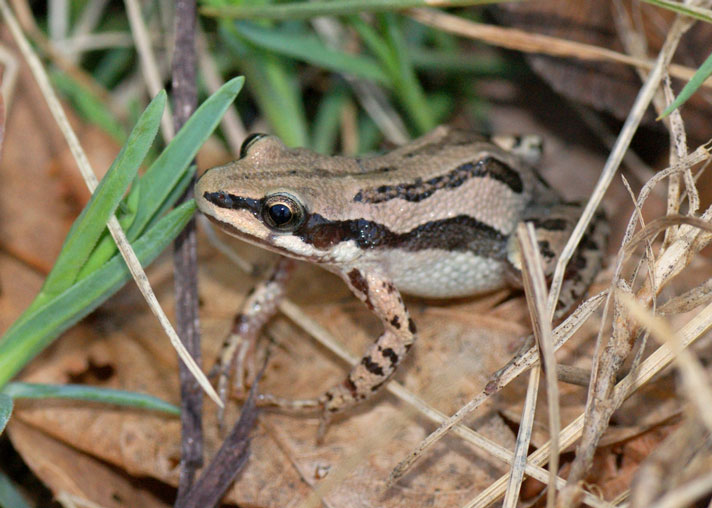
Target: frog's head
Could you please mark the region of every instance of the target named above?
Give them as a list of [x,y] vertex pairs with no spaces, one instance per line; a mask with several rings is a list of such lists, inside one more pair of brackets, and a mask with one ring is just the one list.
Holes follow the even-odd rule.
[[314,178],[315,168],[324,157],[305,149],[289,149],[276,137],[264,134],[252,134],[242,145],[239,159],[228,164],[207,170],[195,184],[195,198],[199,210],[226,232],[249,242],[288,256],[329,264],[347,261],[358,254],[358,249],[349,248],[346,241],[353,232],[352,221],[330,220],[339,208],[338,198],[339,192],[331,192],[323,178]]

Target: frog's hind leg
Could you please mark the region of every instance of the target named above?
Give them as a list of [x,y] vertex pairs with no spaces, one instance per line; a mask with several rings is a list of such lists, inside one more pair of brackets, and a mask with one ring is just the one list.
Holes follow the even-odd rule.
[[[555,315],[557,319],[563,317],[583,296],[602,267],[604,258],[607,248],[610,228],[604,213],[599,212],[594,215],[577,248],[567,266],[560,292]],[[553,275],[553,271],[546,276]]]
[[[595,215],[581,240],[577,249],[568,264],[564,277],[555,314],[556,319],[563,317],[583,296],[601,267],[606,248],[609,229],[603,212]],[[522,221],[533,223],[545,274],[548,280],[553,276],[558,258],[579,218],[582,208],[579,203],[562,203],[534,209],[527,213]],[[516,235],[511,235],[508,245],[508,259],[517,276],[521,275],[521,256]]]

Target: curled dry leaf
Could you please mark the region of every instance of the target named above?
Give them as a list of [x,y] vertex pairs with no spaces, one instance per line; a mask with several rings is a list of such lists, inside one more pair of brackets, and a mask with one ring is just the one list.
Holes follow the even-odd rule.
[[[613,62],[589,62],[573,58],[567,59],[532,54],[525,56],[535,72],[559,93],[574,100],[611,114],[620,119],[625,119],[640,87],[640,81],[632,67]],[[526,31],[589,44],[626,53],[616,31],[617,14],[613,2],[602,4],[592,2],[574,3],[563,0],[547,0],[542,2],[500,3],[494,11],[499,21]],[[673,12],[641,2],[620,2],[625,5],[637,28],[643,26],[641,35],[646,44],[649,56],[657,54],[674,17]],[[694,69],[700,66],[708,55],[709,47],[707,42],[712,34],[712,26],[707,23],[697,23],[681,42],[681,48],[675,62],[682,63]],[[684,110],[683,116],[689,135],[698,141],[709,139],[712,134],[708,119],[712,109],[709,102],[709,91],[701,91]],[[654,125],[655,114],[651,108],[646,115],[645,121],[649,125]],[[682,84],[675,80],[675,89],[679,90]]]

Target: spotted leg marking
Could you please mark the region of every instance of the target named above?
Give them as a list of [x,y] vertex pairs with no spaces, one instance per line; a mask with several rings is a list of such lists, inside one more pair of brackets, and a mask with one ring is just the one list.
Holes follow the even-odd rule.
[[344,381],[328,390],[320,399],[323,410],[319,431],[319,438],[323,437],[332,414],[345,410],[368,398],[386,383],[410,349],[416,339],[416,325],[410,317],[399,292],[391,282],[375,273],[365,273],[355,268],[346,273],[344,278],[351,289],[381,320],[385,328],[384,332],[366,352],[358,364],[354,366]]
[[316,442],[322,441],[332,415],[349,408],[370,397],[388,381],[415,341],[416,335],[416,325],[410,317],[399,292],[389,280],[375,273],[365,273],[354,267],[342,276],[356,296],[381,319],[385,329],[383,333],[366,352],[358,364],[354,366],[344,381],[331,388],[320,397],[312,399],[289,399],[261,393],[257,402],[263,406],[279,407],[280,409],[298,413],[321,409],[322,413]]
[[[283,257],[276,263],[268,279],[252,289],[244,302],[240,313],[235,316],[231,332],[224,341],[214,370],[218,371],[218,394],[223,402],[227,400],[229,380],[233,364],[235,364],[235,389],[239,392],[244,392],[245,378],[245,360],[249,357],[248,364],[253,362],[253,355],[255,342],[263,326],[276,312],[278,306],[285,294],[286,283],[293,270],[295,264],[294,260]],[[248,373],[253,376],[255,368],[248,368]],[[219,417],[222,421],[222,412]]]

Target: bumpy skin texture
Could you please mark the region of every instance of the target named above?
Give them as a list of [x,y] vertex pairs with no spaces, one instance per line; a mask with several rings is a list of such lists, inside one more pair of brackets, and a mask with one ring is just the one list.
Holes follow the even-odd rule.
[[[487,139],[468,132],[441,126],[428,134],[387,154],[369,158],[325,156],[303,149],[288,149],[274,136],[258,135],[245,142],[240,160],[207,171],[196,184],[195,193],[199,209],[228,233],[286,256],[317,263],[341,276],[357,296],[382,319],[385,331],[343,382],[330,390],[322,398],[291,404],[298,407],[322,406],[325,416],[351,406],[372,394],[388,380],[415,340],[415,326],[405,309],[400,292],[426,297],[447,298],[481,293],[517,283],[520,268],[519,251],[513,232],[522,220],[534,222],[547,275],[552,273],[556,258],[574,226],[580,210],[577,204],[564,203],[527,161],[532,161],[532,138]],[[560,302],[559,315],[579,299],[600,267],[606,229],[599,220],[588,232],[570,267]]]

